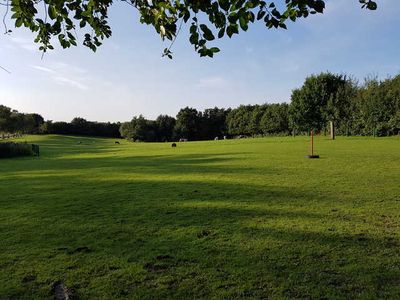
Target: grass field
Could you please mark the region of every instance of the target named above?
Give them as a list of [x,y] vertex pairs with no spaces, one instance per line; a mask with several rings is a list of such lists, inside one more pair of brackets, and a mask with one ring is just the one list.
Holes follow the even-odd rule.
[[307,160],[308,142],[307,137],[255,139],[180,143],[175,150],[167,143],[131,143],[123,141],[117,146],[113,140],[54,136],[32,136],[21,139],[41,144],[41,158],[0,159],[0,299],[37,299],[54,297],[54,285],[62,281],[79,299],[149,298],[154,299],[177,298],[181,299],[204,298],[325,298],[400,299],[400,138],[338,138],[335,142],[319,136],[316,142],[317,153],[322,157],[318,160]]

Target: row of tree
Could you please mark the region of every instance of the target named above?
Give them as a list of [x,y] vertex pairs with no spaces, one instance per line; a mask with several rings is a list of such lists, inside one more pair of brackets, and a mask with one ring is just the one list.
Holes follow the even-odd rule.
[[389,135],[400,134],[400,75],[381,81],[374,79],[368,79],[361,85],[351,77],[327,72],[308,77],[301,88],[293,90],[290,103],[254,105],[243,105],[233,109],[213,108],[202,111],[187,107],[180,110],[175,118],[167,115],[161,115],[155,120],[149,120],[140,115],[125,123],[107,123],[91,122],[81,118],[75,118],[70,123],[46,121],[38,114],[23,114],[4,106],[0,106],[0,132],[68,134],[109,137],[122,137],[134,141],[174,141],[182,138],[190,140],[207,140],[225,136],[231,137],[239,136],[277,135],[300,134],[307,133],[311,130],[327,133],[329,131],[344,135]]
[[108,137],[113,137],[117,138],[121,137],[119,131],[121,123],[104,123],[88,121],[82,118],[75,118],[70,122],[61,122],[45,121],[41,115],[34,113],[22,113],[0,104],[0,137],[5,137],[11,134],[54,134],[77,135],[91,136]]
[[76,135],[91,136],[121,138],[119,131],[121,125],[120,123],[100,122],[96,122],[88,121],[82,118],[77,117],[70,122],[57,122],[47,121],[42,125],[40,129],[40,133],[47,134],[55,134]]
[[121,136],[131,140],[150,141],[168,141],[183,138],[191,140],[205,140],[219,137],[302,134],[308,133],[312,130],[326,134],[329,130],[334,138],[336,133],[343,135],[375,135],[382,136],[400,134],[400,75],[381,81],[374,79],[367,79],[361,86],[353,78],[343,75],[326,72],[308,77],[301,88],[293,90],[290,103],[254,105],[242,105],[234,109],[223,109],[217,108],[207,109],[202,112],[195,109],[187,107],[180,110],[175,119],[168,116],[160,116],[154,121],[147,120],[142,116],[136,117],[130,122],[123,123],[120,130]]
[[229,135],[240,136],[269,135],[286,135],[290,133],[291,127],[289,121],[289,105],[285,103],[280,104],[246,105],[239,106],[238,108],[231,110],[227,117],[226,122]]
[[19,112],[3,105],[0,105],[0,136],[4,135],[6,133],[23,133],[21,134],[30,133],[40,133],[40,128],[44,122],[43,117],[38,114],[34,113],[29,113],[27,114]]
[[302,87],[293,91],[291,98],[291,103],[289,108],[290,124],[291,128],[298,131],[304,131],[312,129],[320,131],[326,131],[329,123],[337,133],[345,135],[377,135],[381,136],[388,135],[399,134],[400,130],[400,75],[381,81],[374,79],[366,79],[363,85],[358,85],[355,80],[346,76],[338,75],[330,73],[323,73],[317,76],[312,76],[308,77]]
[[165,115],[161,115],[155,120],[146,120],[143,116],[135,117],[129,122],[126,122],[121,125],[120,132],[122,137],[135,141],[157,141],[161,142],[166,141],[178,140],[182,138],[190,140],[206,140],[215,138],[217,136],[223,136],[228,134],[226,123],[227,116],[231,110],[229,109],[217,108],[207,109],[202,112],[192,108],[187,107],[180,110],[175,118]]

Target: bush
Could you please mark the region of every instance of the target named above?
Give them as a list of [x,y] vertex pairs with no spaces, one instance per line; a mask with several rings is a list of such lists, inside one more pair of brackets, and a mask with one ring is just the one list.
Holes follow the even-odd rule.
[[6,143],[0,143],[0,158],[6,158],[22,156],[39,156],[39,146],[37,145],[25,143],[4,142]]

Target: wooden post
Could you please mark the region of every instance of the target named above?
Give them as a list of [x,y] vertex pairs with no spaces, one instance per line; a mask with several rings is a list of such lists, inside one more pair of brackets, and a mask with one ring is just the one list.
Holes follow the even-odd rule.
[[330,121],[330,136],[332,140],[335,140],[335,126],[334,121]]
[[319,158],[319,155],[315,155],[314,152],[314,130],[313,128],[310,132],[311,138],[310,143],[311,141],[311,152],[310,154],[305,157],[307,157],[311,159]]
[[314,130],[311,130],[311,156],[314,156]]

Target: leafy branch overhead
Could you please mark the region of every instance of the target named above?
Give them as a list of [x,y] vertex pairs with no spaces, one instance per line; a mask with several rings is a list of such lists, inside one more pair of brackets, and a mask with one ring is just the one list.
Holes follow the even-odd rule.
[[[210,45],[216,38],[231,37],[241,31],[247,31],[250,23],[261,22],[268,28],[281,28],[286,29],[288,21],[295,21],[299,18],[305,18],[312,14],[323,13],[325,8],[325,1],[319,0],[287,0],[273,1],[251,0],[120,0],[138,10],[140,17],[140,22],[153,26],[162,39],[171,40],[171,46],[164,50],[164,56],[172,58],[171,47],[180,31],[183,23],[189,23],[189,41],[200,55],[211,57],[221,49]],[[54,48],[52,44],[52,38],[56,37],[63,48],[77,45],[77,29],[85,30],[83,34],[83,44],[94,51],[99,47],[104,39],[110,37],[112,32],[108,22],[108,10],[112,3],[112,0],[0,0],[1,7],[5,9],[3,21],[5,32],[9,32],[6,23],[7,17],[11,17],[15,23],[15,27],[25,27],[36,33],[35,42],[41,45],[39,49],[45,52]],[[373,10],[377,8],[376,2],[371,0],[359,0],[362,8]]]

